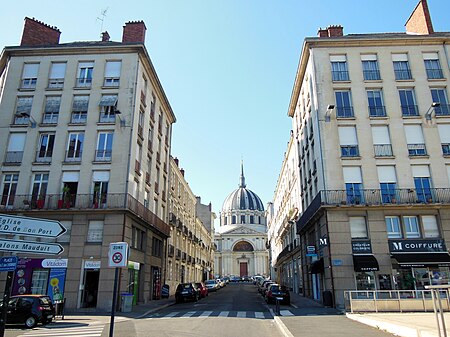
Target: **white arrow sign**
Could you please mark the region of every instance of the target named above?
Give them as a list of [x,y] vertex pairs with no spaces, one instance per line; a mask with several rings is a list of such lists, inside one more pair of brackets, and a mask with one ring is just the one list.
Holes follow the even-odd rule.
[[53,220],[8,215],[0,214],[0,233],[4,233],[21,235],[32,236],[45,237],[49,237],[54,238],[59,236],[66,232],[66,228],[63,227],[60,222]]
[[64,248],[61,245],[53,243],[48,243],[28,241],[16,240],[0,239],[0,251],[19,252],[24,252],[38,254],[58,255],[63,252]]

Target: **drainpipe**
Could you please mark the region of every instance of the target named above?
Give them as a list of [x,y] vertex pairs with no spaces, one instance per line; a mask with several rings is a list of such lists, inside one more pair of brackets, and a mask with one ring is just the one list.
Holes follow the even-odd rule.
[[331,281],[331,289],[333,297],[333,307],[336,307],[336,298],[334,282],[333,268],[332,263],[331,248],[329,231],[328,220],[328,211],[325,211],[327,238],[328,251],[329,261],[329,265]]

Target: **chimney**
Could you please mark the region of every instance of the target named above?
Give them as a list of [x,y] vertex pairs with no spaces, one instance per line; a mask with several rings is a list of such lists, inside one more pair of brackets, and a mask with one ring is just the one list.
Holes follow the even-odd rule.
[[318,33],[318,37],[328,37],[328,30],[326,29],[319,28]]
[[328,32],[328,36],[331,37],[338,37],[343,36],[343,27],[340,25],[331,25],[327,27]]
[[61,32],[56,27],[50,26],[33,18],[31,19],[25,16],[25,22],[20,46],[31,46],[48,45],[52,45],[59,44],[59,40]]
[[103,42],[109,42],[110,40],[110,36],[108,32],[106,31],[101,33],[102,41]]
[[144,22],[142,21],[130,21],[124,24],[123,30],[122,43],[145,43],[145,39],[146,27]]
[[185,170],[184,169],[180,169],[180,171],[183,177],[184,177],[185,173]]
[[178,168],[179,163],[179,159],[176,157],[175,156],[174,161]]
[[426,0],[420,0],[419,2],[410,16],[405,25],[407,34],[426,35],[433,34],[434,32],[429,11],[428,6]]

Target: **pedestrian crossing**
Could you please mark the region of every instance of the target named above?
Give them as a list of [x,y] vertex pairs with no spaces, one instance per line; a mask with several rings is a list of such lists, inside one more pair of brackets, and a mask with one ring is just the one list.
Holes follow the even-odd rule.
[[60,337],[100,337],[104,328],[105,324],[99,325],[73,326],[60,327],[56,328],[51,326],[39,327],[28,331],[16,337],[41,337],[45,336]]
[[[147,315],[146,318],[153,319],[158,319],[181,318],[194,318],[217,317],[226,317],[243,318],[266,319],[272,319],[274,315],[270,312],[265,312],[243,311],[189,311],[187,312],[179,312],[159,313],[155,313]],[[283,316],[295,316],[290,310],[281,310],[280,315]]]

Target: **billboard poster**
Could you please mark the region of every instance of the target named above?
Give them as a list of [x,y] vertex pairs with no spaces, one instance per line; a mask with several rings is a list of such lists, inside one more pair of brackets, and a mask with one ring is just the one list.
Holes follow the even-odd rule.
[[53,302],[58,301],[62,301],[64,297],[64,290],[66,274],[67,269],[65,268],[52,268],[50,271],[48,288],[47,293],[51,298]]

